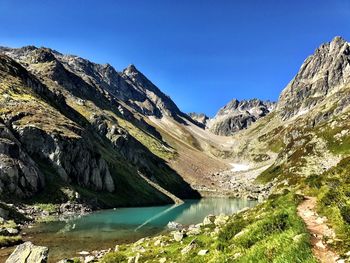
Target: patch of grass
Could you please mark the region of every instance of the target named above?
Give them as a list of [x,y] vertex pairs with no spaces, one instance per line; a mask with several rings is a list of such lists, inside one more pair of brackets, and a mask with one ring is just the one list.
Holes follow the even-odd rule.
[[119,263],[126,262],[127,260],[126,256],[118,252],[113,252],[108,254],[102,259],[101,263]]
[[0,234],[0,247],[6,247],[18,244],[22,242],[22,240],[21,236],[1,236]]
[[264,171],[256,178],[256,182],[261,183],[267,183],[272,181],[273,179],[278,177],[282,172],[282,167],[278,165],[277,166],[273,165],[272,165]]
[[47,203],[39,203],[35,204],[35,207],[41,209],[41,210],[46,211],[50,213],[53,213],[57,211],[58,206],[57,204]]

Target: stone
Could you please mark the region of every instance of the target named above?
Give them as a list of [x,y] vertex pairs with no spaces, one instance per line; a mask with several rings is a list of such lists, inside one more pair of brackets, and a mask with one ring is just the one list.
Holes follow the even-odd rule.
[[189,227],[186,233],[188,237],[189,236],[192,236],[201,234],[202,231],[201,230],[199,227],[191,226],[193,227]]
[[159,263],[164,263],[168,260],[164,257],[159,259]]
[[145,238],[143,238],[139,239],[137,242],[133,243],[136,245],[140,245],[145,242]]
[[321,240],[317,242],[316,245],[317,247],[321,249],[325,249],[326,248],[322,241],[323,240]]
[[161,240],[159,239],[154,242],[154,246],[159,246],[161,244]]
[[182,240],[184,238],[184,234],[182,232],[178,231],[177,231],[173,233],[174,240],[178,242]]
[[195,242],[196,238],[194,238],[190,243],[181,250],[181,254],[186,254],[188,253],[196,247],[196,243]]
[[17,235],[19,232],[19,230],[14,228],[6,228],[6,232],[7,231],[9,235]]
[[215,220],[215,216],[213,215],[208,215],[204,218],[203,223],[204,226],[213,224]]
[[323,218],[321,217],[317,217],[315,221],[317,224],[323,224],[324,222]]
[[171,229],[182,229],[183,227],[183,225],[179,223],[172,221],[170,221],[167,225],[168,228]]
[[6,263],[37,263],[46,263],[48,258],[48,253],[49,251],[47,247],[33,245],[31,242],[26,242],[16,247],[14,251],[6,261]]
[[85,257],[84,262],[85,263],[89,263],[95,260],[95,256],[90,255],[90,256]]
[[146,252],[146,249],[142,246],[138,245],[132,248],[133,253],[134,252],[138,252],[142,253]]
[[91,254],[87,251],[82,251],[77,254],[84,256]]
[[114,251],[117,252],[119,251],[119,245],[116,245]]
[[203,256],[207,254],[209,251],[204,249],[202,251],[201,249],[198,253],[199,256]]

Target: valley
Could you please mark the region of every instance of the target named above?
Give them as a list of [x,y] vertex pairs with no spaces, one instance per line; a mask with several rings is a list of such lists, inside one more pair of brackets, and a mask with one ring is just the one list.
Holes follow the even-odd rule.
[[[177,105],[133,65],[117,72],[110,64],[97,64],[74,55],[65,55],[49,48],[29,46],[18,48],[0,47],[0,224],[0,247],[13,247],[2,255],[1,260],[7,258],[18,243],[31,240],[37,245],[54,247],[55,255],[51,262],[111,262],[344,262],[350,261],[349,181],[350,131],[350,43],[340,37],[335,37],[332,41],[321,45],[304,62],[299,71],[281,93],[277,102],[254,99],[240,101],[233,99],[212,118],[199,114],[182,112]],[[54,242],[47,246],[48,235],[40,239],[26,237],[34,234],[28,227],[50,227],[49,235],[60,232],[55,225],[74,235],[74,227],[84,226],[84,221],[92,220],[91,231],[107,231],[109,238],[105,249],[93,246],[93,242],[105,242],[97,239],[83,247],[76,246],[77,242],[85,243],[91,234],[87,231],[84,241],[77,239],[74,245],[76,257],[70,261],[63,258],[74,258],[73,250],[59,258]],[[312,197],[313,220],[327,226],[314,243],[309,225],[300,209]],[[127,230],[146,221],[147,231],[133,235]],[[326,249],[335,255],[332,260],[322,259],[315,251]],[[130,207],[138,208],[115,226],[121,211],[129,211]],[[191,220],[176,222],[192,208]],[[147,223],[152,219],[162,221],[160,227]],[[142,220],[129,227],[128,222],[132,218]],[[168,221],[175,221],[175,227],[166,228]],[[205,210],[198,204],[211,203]],[[156,215],[164,212],[169,213],[164,217]],[[80,251],[91,249],[84,254],[76,254]],[[125,236],[119,239],[117,235],[124,232]],[[66,237],[60,236],[61,245]]]

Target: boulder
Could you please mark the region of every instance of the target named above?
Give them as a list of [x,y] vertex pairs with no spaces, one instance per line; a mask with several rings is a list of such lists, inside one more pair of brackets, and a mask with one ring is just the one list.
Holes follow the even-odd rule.
[[6,261],[6,263],[46,263],[48,258],[48,251],[49,251],[47,247],[33,245],[31,242],[26,242],[16,247],[14,251]]
[[90,256],[85,257],[84,262],[85,263],[89,263],[95,260],[95,256],[90,255]]
[[205,217],[203,221],[203,225],[205,226],[206,225],[210,225],[214,223],[216,217],[213,215],[209,215]]
[[200,227],[192,226],[190,226],[187,231],[186,233],[188,236],[192,236],[201,234],[201,232],[202,232]]
[[182,229],[183,227],[183,225],[179,223],[172,221],[170,221],[167,225],[168,228],[171,229]]
[[189,253],[192,249],[196,248],[197,244],[195,243],[195,239],[197,238],[194,239],[186,246],[181,250],[181,254],[185,254]]
[[173,233],[173,238],[174,236],[175,241],[179,242],[180,241],[184,238],[184,234],[182,232],[178,231],[177,231]]

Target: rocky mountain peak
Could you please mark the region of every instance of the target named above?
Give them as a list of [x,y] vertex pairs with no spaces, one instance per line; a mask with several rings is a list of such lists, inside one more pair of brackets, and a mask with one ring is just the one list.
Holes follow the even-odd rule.
[[226,105],[219,110],[215,117],[207,122],[207,128],[212,132],[218,135],[222,135],[226,136],[231,135],[239,130],[244,129],[250,126],[254,122],[258,119],[265,116],[269,113],[274,110],[275,106],[274,102],[267,101],[263,101],[258,99],[254,99],[244,100],[240,101],[236,99],[233,99]]
[[44,48],[39,48],[37,49],[33,49],[31,53],[32,54],[31,59],[31,63],[42,63],[55,61],[56,59],[54,55],[51,50],[52,49]]
[[294,116],[303,114],[324,100],[325,97],[330,96],[336,91],[343,87],[348,83],[350,83],[350,48],[349,43],[340,37],[336,37],[330,42],[322,45],[310,56],[305,60],[299,71],[293,79],[282,92],[280,96],[278,106],[282,119],[286,120]]

